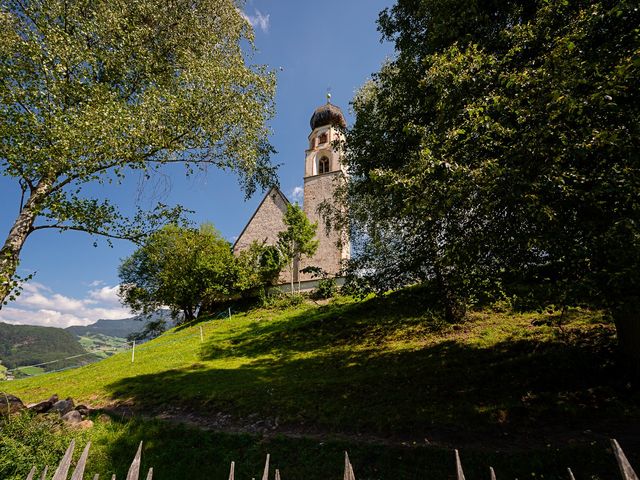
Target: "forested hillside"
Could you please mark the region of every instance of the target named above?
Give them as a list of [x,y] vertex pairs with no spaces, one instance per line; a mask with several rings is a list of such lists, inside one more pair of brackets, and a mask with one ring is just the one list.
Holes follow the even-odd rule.
[[[22,325],[15,325],[0,323],[0,360],[4,366],[10,369],[20,366],[36,364],[65,358],[70,356],[81,355],[87,353],[73,334],[59,328]],[[87,355],[78,359],[74,359],[74,364],[85,363],[95,360],[95,356]],[[55,370],[65,366],[65,362],[58,362],[42,367],[46,370]]]
[[83,336],[95,334],[100,334],[115,337],[125,338],[132,333],[142,330],[145,323],[136,317],[119,320],[105,320],[101,319],[94,323],[86,326],[79,325],[67,327],[65,330],[77,336]]
[[101,319],[92,324],[84,326],[79,325],[67,327],[66,330],[79,337],[84,336],[101,334],[111,337],[127,338],[131,334],[142,331],[149,320],[154,320],[166,319],[168,324],[172,324],[168,311],[164,311],[160,310],[149,317],[139,316],[118,320],[107,320]]

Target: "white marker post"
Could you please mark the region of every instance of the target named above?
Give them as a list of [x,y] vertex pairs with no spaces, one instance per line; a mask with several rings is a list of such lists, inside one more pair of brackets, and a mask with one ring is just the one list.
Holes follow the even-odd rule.
[[231,318],[231,309],[229,306],[228,313],[228,318]]
[[134,339],[132,349],[132,355],[131,362],[133,363],[135,359],[135,348],[136,342]]

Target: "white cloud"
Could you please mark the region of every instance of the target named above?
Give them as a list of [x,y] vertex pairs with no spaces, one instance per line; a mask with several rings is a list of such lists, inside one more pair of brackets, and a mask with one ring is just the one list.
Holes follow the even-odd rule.
[[23,287],[23,292],[16,300],[0,310],[0,322],[15,324],[24,324],[61,327],[62,328],[73,325],[85,325],[93,323],[99,319],[118,319],[130,317],[132,312],[120,305],[117,295],[118,286],[105,286],[100,288],[89,290],[84,298],[74,298],[57,293],[48,287],[36,282],[27,282]]
[[293,201],[301,204],[303,201],[304,194],[304,190],[302,186],[297,186],[292,190],[291,197]]
[[90,283],[89,282],[89,287],[95,288],[96,287],[104,285],[105,282],[101,280],[95,280]]
[[36,292],[41,291],[52,292],[52,290],[48,287],[38,282],[32,281],[31,282],[27,282],[23,284],[22,283],[23,291],[26,292]]
[[250,15],[246,13],[241,11],[240,13],[245,20],[255,28],[259,28],[261,30],[265,33],[269,32],[270,22],[270,14],[263,14],[258,10],[254,8],[254,15]]
[[97,301],[102,302],[113,305],[120,305],[118,294],[119,287],[120,286],[116,285],[112,287],[106,286],[101,288],[89,291],[89,296],[93,301]]

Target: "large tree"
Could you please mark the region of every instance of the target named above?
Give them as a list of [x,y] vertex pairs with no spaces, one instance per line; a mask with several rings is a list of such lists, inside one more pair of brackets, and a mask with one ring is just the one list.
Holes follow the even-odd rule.
[[[395,42],[397,54],[359,93],[353,104],[358,119],[347,134],[346,164],[352,173],[351,182],[342,192],[360,239],[360,254],[353,266],[375,287],[386,288],[426,279],[435,280],[455,305],[496,289],[512,278],[549,283],[558,304],[585,301],[609,308],[615,318],[621,347],[640,364],[637,346],[640,339],[640,188],[640,14],[635,1],[591,1],[543,0],[535,1],[399,0],[397,5],[381,13],[379,25],[384,37]],[[395,285],[389,279],[397,272]]]
[[222,238],[213,226],[205,224],[199,229],[184,228],[173,225],[168,225],[150,235],[143,245],[121,263],[119,270],[121,282],[119,293],[122,303],[130,307],[135,313],[150,314],[165,306],[170,308],[174,316],[181,312],[184,321],[189,321],[195,318],[203,306],[232,293],[235,277],[235,262],[229,242]]
[[116,182],[132,171],[146,172],[152,167],[172,162],[184,162],[188,170],[212,165],[237,172],[247,195],[275,181],[265,123],[271,114],[274,78],[265,68],[247,65],[245,50],[250,49],[253,39],[250,25],[243,19],[236,0],[4,0],[0,8],[0,174],[14,179],[23,195],[15,202],[20,211],[0,250],[0,305],[16,283],[15,273],[22,246],[32,232],[45,229],[78,230],[110,237],[138,240],[167,221],[174,221],[182,211],[161,206],[149,213],[141,212],[128,219],[112,203],[85,195],[83,188],[89,182]]

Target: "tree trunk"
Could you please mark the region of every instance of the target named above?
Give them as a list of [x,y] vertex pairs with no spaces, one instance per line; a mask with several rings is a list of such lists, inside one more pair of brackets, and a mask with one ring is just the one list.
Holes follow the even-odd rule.
[[25,241],[32,230],[34,222],[39,212],[40,205],[47,194],[51,184],[50,182],[42,181],[38,185],[32,192],[28,200],[20,212],[9,233],[2,248],[0,250],[0,308],[15,286],[14,276],[19,262],[20,253]]
[[295,294],[294,293],[294,264],[293,257],[292,257],[290,266],[291,276],[291,295]]
[[619,348],[632,374],[640,377],[640,299],[634,299],[629,301],[626,301],[612,311],[612,315],[615,323]]
[[466,308],[465,299],[460,297],[456,291],[451,286],[449,280],[444,277],[437,265],[435,269],[436,279],[436,284],[440,294],[445,321],[449,323],[459,323],[466,317]]

